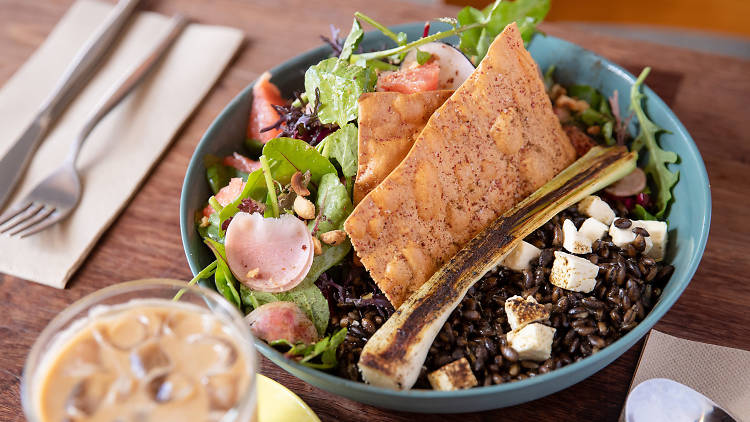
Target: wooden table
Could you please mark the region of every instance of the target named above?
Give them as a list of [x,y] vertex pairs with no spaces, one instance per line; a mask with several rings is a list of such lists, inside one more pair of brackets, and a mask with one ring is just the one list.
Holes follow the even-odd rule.
[[[237,27],[247,32],[247,44],[178,136],[174,144],[131,203],[104,236],[65,290],[57,290],[8,276],[0,276],[0,421],[23,421],[19,398],[20,374],[30,346],[47,322],[73,301],[97,289],[122,281],[150,277],[167,277],[187,279],[191,277],[181,245],[178,221],[179,198],[183,177],[194,148],[206,128],[231,98],[264,70],[321,43],[318,34],[327,34],[329,23],[345,29],[351,26],[352,13],[358,9],[389,25],[442,16],[455,16],[458,9],[399,1],[331,0],[308,2],[301,0],[163,0],[146,2],[146,8],[169,14],[180,11],[202,22]],[[571,40],[593,50],[635,72],[647,64],[655,68],[647,83],[669,104],[693,136],[704,157],[712,185],[713,209],[712,231],[701,266],[688,289],[655,328],[675,336],[750,350],[750,318],[747,312],[750,290],[747,285],[750,263],[746,247],[750,237],[750,132],[746,127],[750,113],[750,62],[630,41],[605,39],[558,24],[545,26],[547,33]],[[614,420],[621,410],[641,347],[639,343],[608,367],[579,384],[535,402],[496,411],[456,416],[437,415],[428,419],[475,421],[484,420]],[[0,83],[6,82],[42,41],[74,0],[0,0]],[[426,417],[375,408],[337,397],[300,381],[263,358],[261,371],[298,393],[324,420],[361,421],[410,421]]]

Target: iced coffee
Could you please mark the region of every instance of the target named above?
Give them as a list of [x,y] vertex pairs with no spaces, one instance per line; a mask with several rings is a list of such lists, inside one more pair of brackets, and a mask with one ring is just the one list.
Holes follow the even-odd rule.
[[[206,307],[163,299],[134,299],[122,304],[94,306],[82,317],[57,334],[49,344],[34,371],[28,398],[36,419],[41,422],[62,421],[220,421],[239,420],[242,404],[247,409],[249,400],[254,400],[254,394],[248,394],[253,387],[254,357],[248,355],[236,328]],[[242,421],[252,420],[251,414]]]

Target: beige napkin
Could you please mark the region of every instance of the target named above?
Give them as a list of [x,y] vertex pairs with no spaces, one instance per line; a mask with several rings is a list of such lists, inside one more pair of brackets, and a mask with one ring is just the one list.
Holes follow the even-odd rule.
[[[25,240],[0,236],[0,271],[62,289],[101,235],[127,203],[181,126],[213,85],[242,42],[243,35],[238,29],[190,24],[152,74],[96,127],[85,143],[78,162],[83,184],[83,195],[78,207],[66,221]],[[36,111],[83,43],[93,34],[112,8],[112,4],[82,0],[74,4],[35,53],[0,90],[0,157],[4,154],[32,120]],[[112,86],[144,59],[168,26],[168,17],[148,12],[139,12],[100,70],[70,106],[38,150],[12,201],[21,197],[60,164],[91,110]]]
[[[643,349],[638,366],[631,385],[631,389],[644,381],[654,378],[667,378],[684,384],[703,394],[734,416],[745,421],[750,421],[750,351],[692,341],[671,336],[652,329]],[[623,411],[620,420],[625,420]]]

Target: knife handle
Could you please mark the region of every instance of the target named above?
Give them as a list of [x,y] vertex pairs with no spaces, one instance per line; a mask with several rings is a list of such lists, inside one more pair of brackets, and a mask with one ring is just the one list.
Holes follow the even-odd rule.
[[82,89],[91,78],[119,35],[138,4],[140,0],[120,0],[102,24],[76,55],[66,70],[51,94],[42,105],[38,117],[39,124],[44,130],[48,129],[50,124],[56,120],[70,102]]

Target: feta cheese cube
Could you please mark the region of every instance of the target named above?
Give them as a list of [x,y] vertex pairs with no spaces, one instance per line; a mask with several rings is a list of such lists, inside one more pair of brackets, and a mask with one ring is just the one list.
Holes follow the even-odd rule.
[[509,345],[518,353],[519,359],[524,360],[544,361],[550,357],[554,334],[556,330],[554,328],[538,323],[533,323],[507,333],[506,339]]
[[428,375],[428,379],[432,387],[436,390],[449,391],[463,389],[467,389],[479,385],[470,367],[467,359],[464,357],[443,366]]
[[[640,220],[633,220],[631,226],[626,229],[621,229],[612,224],[608,230],[614,244],[619,247],[624,247],[625,245],[634,241],[636,236],[632,229],[636,227],[644,227],[639,224],[643,222]],[[645,245],[644,254],[648,255],[653,246],[653,241],[650,236],[645,238]]]
[[594,218],[588,218],[583,222],[581,226],[578,230],[579,235],[585,236],[593,241],[600,239],[607,233],[608,229],[607,225]]
[[562,227],[563,237],[563,247],[569,252],[577,254],[584,254],[592,252],[592,241],[584,237],[578,235],[578,231],[572,221],[567,218],[563,223]]
[[592,253],[592,246],[594,241],[602,238],[607,231],[608,227],[599,221],[593,218],[587,218],[578,230],[572,221],[568,219],[564,220],[562,228],[563,234],[563,247],[571,253],[580,254]]
[[502,262],[502,265],[516,271],[521,271],[530,268],[530,261],[537,259],[542,250],[529,243],[522,240],[511,252],[506,255]]
[[555,258],[550,275],[550,282],[554,285],[562,288],[568,290],[587,293],[593,290],[595,286],[599,267],[586,259],[560,251],[554,251]]
[[525,299],[517,295],[507,299],[504,305],[507,318],[509,324],[513,330],[520,328],[528,324],[549,318],[549,311],[544,305],[540,304],[531,296]]
[[614,212],[606,202],[597,196],[593,195],[590,195],[578,203],[578,211],[603,223],[603,224],[610,225],[614,220],[616,216]]
[[[667,223],[662,221],[644,220],[633,221],[635,226],[643,228],[648,232],[650,236],[646,237],[647,248],[646,255],[660,262],[664,257],[666,250],[666,246],[668,238],[667,229]],[[648,243],[651,242],[653,246],[649,248]]]

